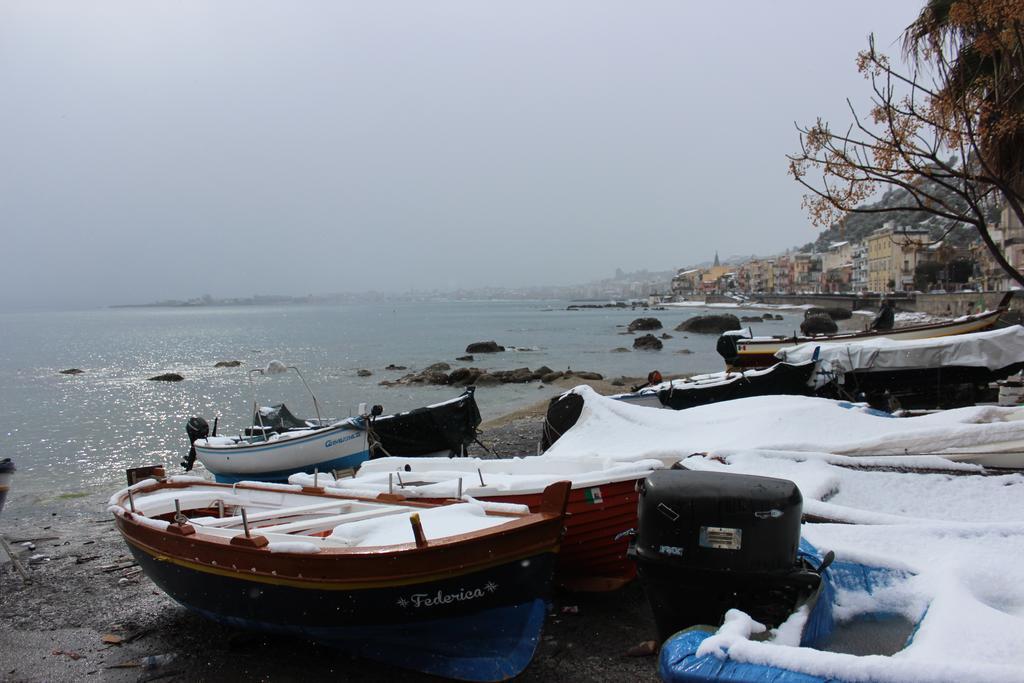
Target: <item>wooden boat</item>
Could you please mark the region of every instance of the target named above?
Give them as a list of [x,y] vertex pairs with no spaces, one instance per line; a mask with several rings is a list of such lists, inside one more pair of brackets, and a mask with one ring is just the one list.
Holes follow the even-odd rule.
[[183,475],[165,480],[146,479],[116,493],[109,502],[117,527],[139,565],[160,588],[184,606],[224,625],[314,639],[359,656],[449,678],[474,681],[504,680],[520,673],[531,660],[545,615],[547,593],[564,522],[569,482],[554,483],[542,492],[539,512],[452,501],[448,505],[348,496],[315,488],[263,483],[219,484]]
[[[873,603],[871,595],[881,588],[907,580],[913,575],[906,571],[885,567],[872,566],[845,560],[833,560],[822,569],[820,589],[808,602],[810,608],[806,623],[800,633],[800,649],[807,653],[840,652],[847,648],[835,641],[854,640],[841,632],[854,630],[873,631],[871,642],[877,650],[873,652],[857,651],[846,652],[846,656],[871,657],[874,665],[884,668],[885,660],[911,644],[918,625],[887,611],[862,612],[846,624],[841,624],[837,613],[840,608],[839,595],[846,604]],[[662,680],[671,683],[691,683],[717,681],[777,681],[781,683],[822,683],[842,680],[841,674],[818,675],[778,665],[743,662],[713,654],[696,654],[704,641],[714,636],[714,628],[709,625],[683,630],[669,638],[662,646],[659,656],[659,674]],[[802,540],[799,555],[811,565],[820,567],[824,562],[823,555],[807,541]],[[822,669],[829,670],[829,662],[824,662]],[[780,661],[787,659],[787,655],[780,655]]]
[[[566,529],[555,571],[555,582],[573,591],[598,592],[616,590],[636,576],[636,567],[627,557],[629,540],[623,534],[637,525],[636,484],[654,470],[665,467],[660,461],[650,460],[631,463],[616,463],[599,457],[549,458],[535,456],[509,459],[447,458],[383,458],[364,463],[355,477],[330,481],[332,477],[323,477],[329,488],[367,496],[385,492],[415,499],[472,498],[486,501],[524,505],[536,512],[542,507],[544,487],[558,480],[571,480]],[[290,482],[313,484],[311,475],[296,475]]]
[[16,468],[10,458],[5,458],[0,461],[0,512],[2,512],[6,498],[10,488],[10,481]]
[[730,368],[767,367],[778,361],[776,355],[780,350],[806,343],[826,343],[859,341],[881,338],[899,340],[914,340],[965,334],[991,329],[998,321],[1000,316],[1007,311],[1013,292],[1007,292],[995,310],[961,317],[951,321],[894,328],[889,330],[876,330],[816,336],[765,337],[744,336],[744,330],[725,332],[717,342],[717,350]]
[[[725,401],[764,395],[811,395],[816,368],[815,358],[795,363],[778,362],[769,368],[706,374],[662,383],[633,392],[608,396],[612,398],[634,405],[679,410]],[[571,392],[553,398],[549,404],[543,428],[541,447],[545,451],[566,431],[577,422],[583,407],[583,398]]]
[[187,429],[193,449],[184,464],[188,472],[193,459],[199,460],[222,483],[250,480],[286,482],[289,475],[299,472],[327,471],[354,468],[370,458],[389,454],[409,456],[461,454],[469,443],[475,440],[480,417],[472,386],[453,399],[413,410],[389,415],[370,414],[327,423],[321,420],[298,420],[283,405],[255,412],[256,426],[237,436],[210,436],[206,420],[191,417]]

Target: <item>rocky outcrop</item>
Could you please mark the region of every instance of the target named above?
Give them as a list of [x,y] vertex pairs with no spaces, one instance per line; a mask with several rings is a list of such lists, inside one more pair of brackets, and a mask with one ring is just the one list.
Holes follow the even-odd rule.
[[663,346],[662,342],[658,338],[651,334],[647,334],[634,340],[633,348],[641,350],[661,350]]
[[457,368],[448,375],[448,379],[450,384],[458,386],[468,386],[476,383],[482,372],[479,368]]
[[185,378],[181,375],[176,373],[166,373],[149,378],[149,381],[177,382],[181,381]]
[[494,340],[471,343],[465,348],[465,353],[469,354],[478,353],[492,353],[505,351],[505,347],[498,345]]
[[663,326],[661,322],[657,318],[649,317],[639,318],[634,320],[629,324],[627,329],[631,332],[640,331],[644,331],[661,329]]
[[238,367],[242,365],[241,361],[235,360],[229,360],[225,361],[219,361],[215,363],[214,368],[229,368]]
[[70,375],[79,375],[84,373],[86,371],[76,368],[72,368],[59,371],[59,374]]
[[573,304],[568,306],[566,310],[596,309],[605,308],[626,308],[627,304],[623,302],[614,302],[616,303],[596,304]]
[[721,314],[719,315],[711,315],[695,316],[684,321],[676,327],[676,331],[682,331],[705,334],[720,334],[726,331],[741,329],[740,320],[735,315],[727,314]]
[[834,321],[827,315],[815,315],[807,318],[801,323],[800,327],[801,333],[807,335],[830,334],[834,333],[838,331],[838,327]]
[[475,367],[461,367],[447,372],[449,366],[444,363],[437,363],[417,373],[410,373],[396,380],[385,380],[378,383],[382,386],[415,385],[422,384],[464,386],[472,385],[487,386],[512,383],[519,384],[538,381],[546,383],[551,383],[565,376],[569,376],[584,380],[599,380],[603,378],[602,374],[590,372],[568,372],[554,371],[546,366],[541,366],[534,370],[524,367],[507,370],[485,370]]
[[565,374],[568,376],[573,376],[580,379],[587,380],[603,380],[603,375],[599,373],[593,372],[578,371],[576,372],[570,372]]
[[370,370],[366,369],[358,369],[356,373],[358,377],[367,377],[372,376],[373,373]]

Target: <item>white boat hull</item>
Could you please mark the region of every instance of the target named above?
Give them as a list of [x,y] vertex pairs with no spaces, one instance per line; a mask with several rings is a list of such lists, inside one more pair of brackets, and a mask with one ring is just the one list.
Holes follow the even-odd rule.
[[219,437],[200,439],[195,442],[196,458],[221,482],[229,483],[250,479],[265,481],[286,481],[289,475],[298,472],[326,471],[356,467],[369,457],[366,432],[351,420],[344,420],[326,428],[279,435],[265,441],[250,441],[243,439]]

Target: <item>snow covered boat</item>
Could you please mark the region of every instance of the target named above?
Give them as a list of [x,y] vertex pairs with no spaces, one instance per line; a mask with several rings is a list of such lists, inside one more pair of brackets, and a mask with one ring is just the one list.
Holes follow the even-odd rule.
[[[365,462],[354,478],[318,477],[318,484],[354,495],[372,495],[387,493],[413,499],[435,500],[468,496],[478,500],[522,504],[537,512],[541,507],[545,487],[559,480],[571,480],[566,531],[556,565],[555,580],[560,586],[577,591],[610,591],[621,587],[633,579],[636,572],[635,565],[627,559],[628,539],[622,534],[636,526],[636,484],[654,470],[664,468],[657,459],[624,464],[592,457],[555,459],[533,456],[513,459],[443,458],[383,458]],[[289,482],[312,484],[312,475],[294,475]]]
[[564,522],[569,482],[554,483],[542,492],[540,510],[534,514],[521,507],[452,501],[444,505],[350,496],[320,488],[261,483],[219,484],[181,475],[162,481],[147,479],[116,493],[109,501],[118,528],[139,565],[160,588],[185,607],[224,625],[317,640],[359,656],[443,677],[473,681],[497,681],[516,676],[528,665],[536,648],[545,614],[547,593]]
[[583,408],[575,425],[563,434],[543,456],[551,458],[593,456],[624,462],[656,458],[670,466],[694,453],[705,453],[713,457],[746,449],[795,453],[826,453],[847,456],[936,456],[949,460],[990,465],[1003,458],[1003,466],[1024,467],[1020,446],[1024,436],[1024,407],[975,406],[946,410],[913,417],[897,417],[861,404],[814,397],[790,396],[763,396],[701,406],[683,411],[651,410],[601,396],[588,386],[579,386],[571,391],[583,400]]
[[[769,368],[706,374],[657,384],[629,393],[613,395],[607,397],[633,405],[680,410],[708,404],[755,396],[774,395],[810,395],[814,389],[816,365],[814,358],[796,363],[776,363]],[[548,408],[543,428],[541,447],[545,450],[563,433],[575,424],[583,407],[582,397],[572,391],[552,399]]]
[[[663,644],[659,656],[659,676],[668,683],[692,683],[716,681],[771,681],[779,683],[820,683],[859,680],[909,680],[900,674],[907,669],[891,656],[912,644],[917,624],[879,606],[875,595],[911,578],[912,574],[900,569],[867,565],[852,561],[834,560],[822,569],[819,589],[763,642],[753,643],[750,636],[761,637],[768,629],[738,609],[726,614],[724,624],[718,630],[713,626],[695,626],[674,634]],[[821,566],[825,561],[823,555],[807,541],[801,541],[799,556],[812,565]],[[750,644],[761,651],[758,657],[748,659],[747,650]],[[877,675],[862,676],[866,670]]]
[[10,458],[5,458],[0,461],[0,512],[2,512],[7,495],[10,488],[10,481],[16,468]]
[[1008,377],[1024,368],[1024,327],[1017,325],[1006,328],[942,338],[911,340],[877,339],[826,344],[814,342],[780,350],[776,355],[782,362],[801,363],[816,357],[820,360],[820,372],[835,379],[825,390],[828,397],[866,400],[876,407],[888,410],[895,408],[894,401],[904,408],[944,408],[973,405],[991,382]]
[[[474,388],[470,387],[456,398],[410,411],[388,415],[379,415],[378,407],[369,415],[348,418],[326,424],[321,420],[299,420],[282,405],[256,411],[255,426],[247,429],[245,434],[230,436],[208,435],[207,421],[192,417],[187,428],[195,457],[214,474],[217,481],[227,483],[248,480],[285,482],[292,473],[336,470],[354,468],[371,458],[389,454],[408,456],[461,454],[467,445],[475,440],[481,417],[474,396]],[[191,454],[185,469],[191,468]]]
[[718,339],[717,350],[729,367],[765,367],[776,363],[778,351],[806,343],[825,343],[861,341],[875,339],[916,340],[972,333],[991,329],[1007,309],[1014,292],[1007,292],[995,310],[961,317],[950,321],[901,327],[885,330],[876,330],[817,336],[765,337],[756,337],[742,330],[727,332]]

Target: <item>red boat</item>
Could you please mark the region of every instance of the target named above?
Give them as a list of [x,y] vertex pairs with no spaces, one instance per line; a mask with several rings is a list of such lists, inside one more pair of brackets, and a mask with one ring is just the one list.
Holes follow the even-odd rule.
[[[512,459],[442,458],[382,458],[365,463],[355,478],[336,480],[321,476],[317,483],[361,495],[387,493],[413,499],[434,500],[469,497],[480,500],[526,506],[533,512],[541,508],[543,487],[556,480],[570,480],[572,484],[567,511],[566,532],[556,565],[554,582],[572,591],[599,592],[617,590],[636,576],[635,564],[627,559],[629,539],[624,533],[637,527],[637,502],[636,483],[665,465],[656,459],[633,463],[618,463],[597,457],[563,458],[533,456]],[[292,475],[292,483],[311,483],[312,475]]]

